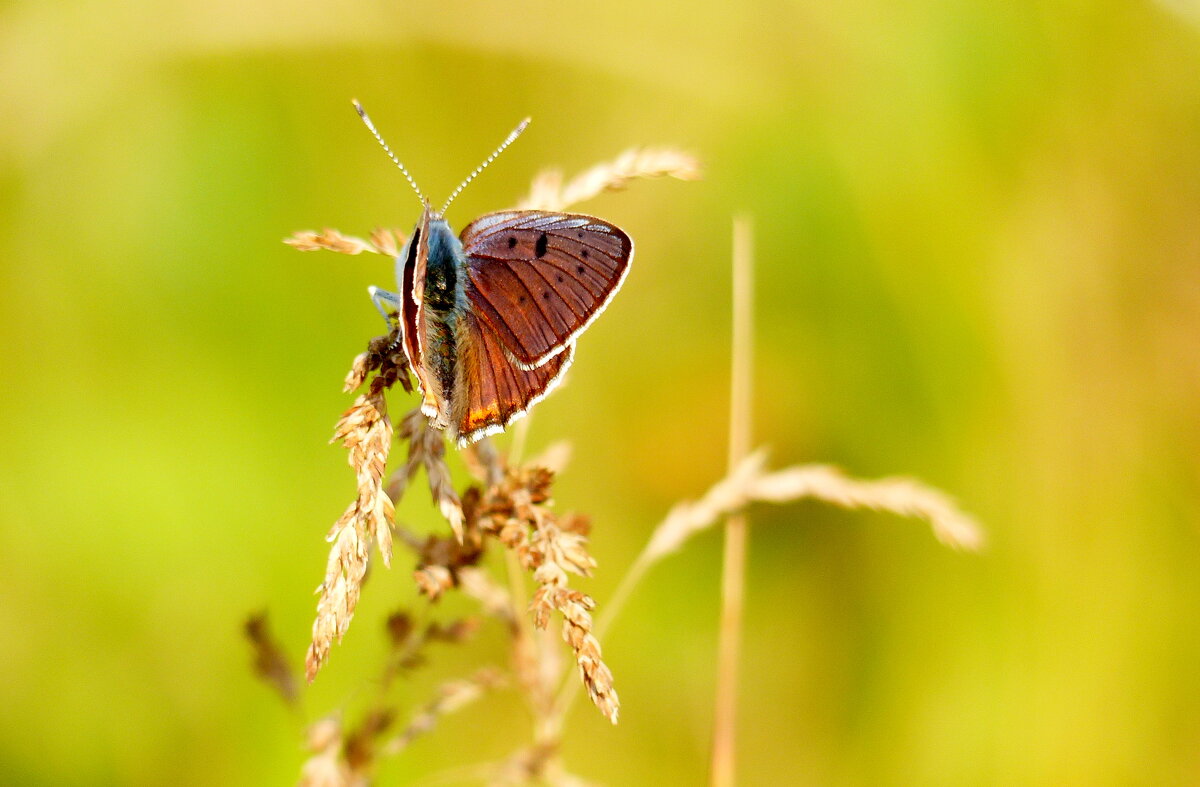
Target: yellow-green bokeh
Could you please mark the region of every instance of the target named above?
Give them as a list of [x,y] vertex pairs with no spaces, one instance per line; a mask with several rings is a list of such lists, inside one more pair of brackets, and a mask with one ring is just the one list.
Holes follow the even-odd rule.
[[[427,191],[442,196],[525,114],[535,117],[528,134],[454,204],[453,224],[510,204],[544,165],[576,171],[633,145],[678,145],[704,159],[704,182],[644,182],[583,206],[626,227],[639,248],[626,288],[581,342],[570,384],[537,408],[531,446],[569,438],[576,457],[557,487],[559,505],[592,514],[598,575],[583,585],[602,605],[655,523],[677,499],[698,495],[724,471],[728,388],[730,223],[735,212],[753,217],[758,251],[755,431],[778,464],[828,460],[862,476],[910,473],[951,492],[989,527],[990,549],[977,558],[945,551],[916,523],[807,505],[753,511],[740,718],[740,772],[745,784],[1165,784],[1200,780],[1200,531],[1200,352],[1200,9],[1193,0],[1122,2],[948,0],[742,3],[249,3],[146,1],[0,4],[0,415],[0,782],[19,784],[288,784],[302,762],[300,724],[252,677],[239,623],[262,608],[297,661],[305,646],[326,549],[321,537],[353,493],[342,450],[324,444],[348,399],[339,386],[350,359],[381,326],[364,288],[392,283],[389,260],[294,252],[278,241],[298,228],[409,226],[419,206],[349,109],[358,96]],[[581,704],[572,717],[564,757],[576,773],[608,784],[703,783],[711,725],[720,540],[713,532],[653,571],[604,645],[624,704],[617,729]],[[373,575],[348,638],[304,701],[307,717],[362,704],[381,660],[383,615],[415,595],[405,565]],[[528,736],[523,705],[504,693],[452,719],[382,770],[382,784],[504,755]],[[399,694],[406,708],[424,701],[438,681],[505,658],[501,635],[489,629],[469,649],[442,648]],[[401,510],[419,528],[437,523],[420,494]]]

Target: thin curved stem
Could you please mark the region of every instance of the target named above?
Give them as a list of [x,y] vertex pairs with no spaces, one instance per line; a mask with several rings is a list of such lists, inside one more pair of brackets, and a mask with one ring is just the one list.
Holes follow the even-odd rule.
[[[718,664],[711,771],[711,784],[715,787],[731,787],[735,781],[737,686],[744,598],[745,570],[748,535],[746,514],[740,513],[728,517],[726,525],[722,581],[722,602],[718,646]],[[752,237],[748,220],[739,217],[733,224],[733,337],[728,467],[731,474],[749,452],[751,424],[753,303]]]

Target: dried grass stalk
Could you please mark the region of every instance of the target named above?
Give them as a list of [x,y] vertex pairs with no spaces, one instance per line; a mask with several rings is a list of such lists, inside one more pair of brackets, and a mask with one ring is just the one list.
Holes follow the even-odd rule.
[[290,238],[284,239],[284,243],[302,251],[326,250],[344,254],[355,255],[365,252],[378,253],[378,249],[369,241],[356,237],[342,234],[337,229],[327,228],[320,232],[306,231],[298,231]]
[[[614,724],[620,708],[611,673],[603,661],[591,618],[594,600],[567,585],[569,574],[588,576],[596,565],[587,551],[587,521],[582,518],[556,516],[546,508],[553,471],[535,468],[508,469],[488,441],[481,441],[465,456],[468,466],[484,484],[457,497],[445,459],[444,438],[418,410],[402,419],[399,436],[410,444],[406,463],[384,485],[383,478],[392,432],[383,391],[398,381],[411,392],[407,365],[400,349],[399,327],[395,325],[390,336],[377,338],[355,361],[344,383],[348,392],[371,384],[339,421],[334,440],[343,440],[357,478],[358,495],[327,535],[331,548],[305,668],[310,682],[327,658],[333,642],[343,638],[354,612],[368,568],[371,541],[377,542],[386,565],[390,563],[394,525],[394,505],[424,466],[433,498],[457,538],[422,538],[399,528],[401,541],[418,555],[417,583],[431,599],[455,586],[479,601],[486,613],[506,621],[514,635],[514,667],[519,677],[546,671],[536,679],[522,677],[539,714],[552,711],[549,685],[562,674],[557,648],[537,646],[552,635],[534,635],[529,619],[544,629],[555,612],[563,617],[562,637],[569,645],[591,698]],[[500,682],[495,671],[484,671],[466,680],[446,684],[405,730],[381,749],[378,741],[392,721],[393,710],[381,706],[370,713],[356,731],[346,735],[337,716],[318,722],[309,729],[309,748],[314,754],[305,765],[302,785],[366,785],[378,753],[399,753],[445,714],[457,710]],[[564,183],[557,171],[540,175],[523,206],[559,210],[607,191],[624,188],[634,177],[698,178],[697,160],[674,149],[633,149]],[[396,673],[421,661],[420,647],[428,640],[463,641],[474,629],[474,622],[464,621],[444,629],[432,624],[419,634],[407,613],[388,618],[394,648],[382,684],[386,688]],[[397,256],[405,241],[402,233],[378,228],[366,240],[326,228],[321,232],[299,232],[284,242],[302,251],[325,250],[354,255],[366,252]],[[491,773],[502,781],[509,775],[523,782],[539,779],[549,784],[583,785],[557,762],[557,738],[544,737]],[[507,591],[478,567],[485,532],[505,545],[513,584]],[[566,464],[570,450],[560,447],[547,453],[543,463],[558,470]],[[537,586],[526,618],[522,568],[532,573]],[[529,664],[520,665],[522,647]]]
[[829,465],[812,464],[792,467],[753,479],[748,488],[749,498],[757,501],[779,503],[810,498],[848,509],[867,509],[892,513],[902,516],[927,520],[936,539],[949,547],[966,551],[977,551],[985,545],[984,531],[973,518],[959,509],[953,500],[944,493],[910,478],[896,477],[871,481],[849,478],[838,469]]
[[594,600],[584,593],[567,587],[554,584],[543,584],[535,592],[530,605],[537,625],[543,628],[548,624],[551,611],[557,611],[563,618],[562,638],[573,651],[583,684],[591,700],[605,717],[613,724],[618,723],[619,707],[619,698],[614,686],[612,672],[603,661],[599,640],[592,634],[593,622],[590,612],[595,606]]
[[357,389],[363,385],[372,370],[372,352],[368,350],[355,357],[350,370],[344,379],[343,391],[348,393]]
[[404,243],[404,234],[392,229],[376,228],[371,234],[368,240],[353,236],[345,235],[333,228],[325,228],[322,232],[298,231],[290,238],[284,239],[284,243],[302,251],[326,250],[344,254],[355,255],[365,252],[381,254],[393,257],[397,256]]
[[373,782],[373,774],[378,760],[377,756],[379,740],[391,726],[396,716],[394,709],[387,707],[376,707],[368,712],[350,734],[345,737],[343,748],[343,756],[352,776],[352,784],[361,785],[365,787]]
[[[533,570],[533,577],[538,586],[530,603],[530,608],[536,627],[547,627],[552,612],[557,611],[564,616],[563,637],[575,652],[589,692],[595,684],[597,695],[602,696],[611,691],[611,675],[600,661],[599,645],[591,633],[592,625],[589,612],[596,606],[592,598],[568,587],[569,573],[590,577],[597,563],[586,551],[586,533],[563,526],[553,517],[542,516],[522,554],[523,559]],[[614,712],[605,712],[606,717],[615,718],[615,693],[613,693]]]
[[369,236],[369,241],[379,253],[391,257],[397,257],[406,242],[406,236],[401,231],[385,228],[375,228]]
[[445,445],[443,433],[431,426],[427,417],[415,408],[402,419],[399,431],[399,438],[408,443],[409,451],[405,466],[393,474],[388,483],[388,491],[393,501],[399,501],[420,467],[425,468],[432,497],[442,515],[450,525],[457,539],[461,542],[464,538],[462,502],[454,488],[449,469],[445,461]]
[[256,673],[262,680],[275,689],[287,705],[294,706],[298,695],[296,678],[282,648],[271,634],[266,612],[261,612],[248,619],[244,625],[244,633],[253,646],[255,655],[254,668]]
[[503,685],[504,679],[501,672],[493,668],[484,668],[468,678],[448,682],[441,685],[437,690],[435,698],[418,711],[403,731],[385,744],[380,753],[386,755],[394,755],[400,753],[410,745],[414,739],[434,729],[440,718],[458,711],[483,697],[487,692]]
[[331,442],[341,440],[349,452],[348,460],[357,477],[358,496],[331,531],[329,537],[332,541],[344,526],[346,520],[361,524],[363,532],[374,538],[381,552],[385,566],[390,566],[392,547],[391,529],[394,525],[394,510],[392,500],[384,490],[383,479],[392,438],[392,426],[388,417],[386,399],[381,389],[360,396],[339,422]]
[[299,787],[347,787],[364,783],[354,775],[342,757],[343,743],[340,720],[335,716],[321,719],[309,726],[306,732],[306,748],[312,753],[302,766]]
[[911,478],[891,478],[869,481],[853,479],[827,465],[799,465],[769,474],[765,469],[765,451],[759,450],[746,458],[699,500],[677,504],[654,531],[648,543],[622,580],[597,628],[602,635],[647,570],[663,558],[677,551],[687,540],[754,502],[784,503],[812,499],[849,509],[869,509],[927,520],[937,540],[951,547],[974,552],[984,545],[984,531],[972,517],[959,509],[948,496]]
[[735,466],[731,473],[711,488],[701,500],[679,502],[668,514],[666,518],[654,531],[639,560],[655,561],[678,550],[689,538],[722,520],[728,514],[740,509],[750,501],[748,491],[753,481],[762,474],[765,461],[765,452],[759,451]]
[[382,390],[372,391],[360,396],[339,422],[333,439],[343,441],[349,453],[349,462],[357,475],[358,495],[330,530],[326,540],[332,543],[324,580],[318,590],[320,596],[311,644],[306,655],[306,678],[311,682],[326,659],[332,642],[341,641],[352,619],[368,564],[370,541],[376,540],[386,566],[390,565],[394,511],[392,501],[383,490],[383,476],[391,441],[392,431]]
[[370,542],[377,543],[385,564],[390,566],[394,507],[382,484],[392,438],[392,426],[388,417],[385,391],[398,382],[411,391],[407,363],[399,347],[397,328],[389,336],[372,339],[366,352],[356,358],[346,383],[349,390],[362,386],[370,374],[376,373],[368,388],[338,422],[331,443],[341,439],[348,451],[348,461],[357,478],[357,496],[327,534],[327,541],[332,543],[324,579],[318,590],[320,596],[311,645],[306,656],[306,677],[311,682],[327,657],[332,643],[341,640],[349,626],[368,567]]
[[479,602],[483,612],[510,625],[513,623],[512,603],[510,594],[485,571],[472,567],[465,567],[457,571],[458,587],[469,596]]
[[413,392],[407,359],[401,347],[401,328],[396,324],[388,335],[375,337],[368,344],[367,350],[355,357],[350,371],[345,378],[343,390],[349,392],[356,390],[364,384],[372,372],[378,373],[372,383],[372,390],[377,392],[385,390],[399,383],[406,392]]
[[[462,572],[478,564],[484,553],[481,533],[474,523],[474,517],[469,517],[468,527],[462,531],[462,537],[444,538],[431,534],[415,546],[419,564],[414,574],[419,590],[431,600],[437,600],[443,592],[459,585]],[[478,489],[468,488],[462,504],[469,513],[478,502]]]
[[414,571],[413,577],[420,593],[426,596],[431,600],[437,600],[445,591],[449,590],[455,586],[454,576],[447,567],[435,564],[420,567]]
[[472,532],[472,536],[460,542],[457,538],[442,538],[431,534],[417,547],[418,565],[414,573],[414,578],[420,592],[431,600],[436,600],[446,591],[459,585],[461,572],[478,564],[483,555],[483,550],[477,533]]
[[[745,602],[745,584],[749,530],[746,512],[737,512],[726,518],[721,580],[721,589],[717,652],[717,672],[710,770],[712,787],[733,787],[736,770],[737,691],[740,662],[740,641]],[[732,472],[751,450],[753,385],[753,246],[750,222],[745,217],[735,219],[733,229],[732,280],[732,351],[728,459],[727,468]]]
[[[573,450],[570,441],[564,440],[558,440],[547,446],[536,456],[529,460],[528,464],[548,469],[557,475],[563,472],[569,464],[571,459]],[[528,417],[524,422],[529,422]]]
[[983,545],[983,531],[972,518],[957,508],[944,493],[908,478],[888,478],[872,481],[852,479],[828,465],[802,465],[771,473],[765,472],[765,452],[760,450],[739,464],[730,475],[713,487],[700,501],[677,504],[655,531],[643,554],[646,559],[653,562],[677,550],[687,539],[752,502],[787,503],[809,498],[849,509],[869,509],[927,520],[939,541],[954,548],[975,551]]
[[490,787],[512,787],[531,784],[544,785],[548,787],[595,787],[593,783],[567,772],[561,762],[557,745],[551,742],[541,742],[516,751],[503,761],[453,775],[459,777],[483,779]]
[[594,166],[563,185],[561,171],[554,169],[546,170],[535,177],[529,195],[518,204],[519,209],[561,210],[592,198],[605,191],[624,189],[634,178],[672,177],[684,180],[697,180],[700,176],[700,165],[697,159],[677,149],[634,148],[626,151],[612,161]]
[[521,566],[532,573],[537,586],[529,607],[535,626],[544,629],[555,611],[563,618],[562,637],[572,650],[584,685],[597,708],[614,724],[618,720],[619,702],[611,671],[603,661],[600,644],[593,632],[591,613],[596,604],[589,596],[568,586],[569,574],[589,576],[597,564],[586,550],[588,522],[583,517],[557,516],[548,509],[553,473],[540,467],[524,467],[507,471],[503,483],[490,488],[472,510],[482,531],[491,534],[516,553]]

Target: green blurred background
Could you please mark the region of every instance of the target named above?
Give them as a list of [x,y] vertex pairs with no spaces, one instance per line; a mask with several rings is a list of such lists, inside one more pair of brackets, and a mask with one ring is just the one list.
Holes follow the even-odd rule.
[[[699,494],[724,471],[728,389],[730,221],[736,211],[754,218],[758,251],[756,434],[778,464],[830,460],[861,476],[911,473],[951,492],[989,527],[990,550],[978,557],[943,550],[920,524],[810,505],[754,510],[742,684],[740,773],[745,784],[1155,784],[1200,782],[1200,504],[1200,353],[1200,7],[1193,0],[997,2],[974,0],[719,3],[261,3],[177,1],[0,4],[0,414],[0,782],[18,784],[291,784],[303,759],[301,725],[252,675],[240,622],[264,607],[296,663],[305,648],[326,551],[322,536],[353,493],[342,450],[325,444],[348,399],[339,386],[350,360],[381,327],[364,288],[393,281],[388,259],[298,253],[278,241],[298,229],[411,226],[419,206],[348,106],[358,96],[428,193],[443,196],[525,114],[535,117],[528,134],[454,204],[452,223],[512,204],[538,169],[557,164],[571,173],[634,145],[679,145],[704,159],[704,182],[649,181],[582,206],[626,227],[639,254],[624,291],[582,341],[570,384],[537,408],[530,448],[569,437],[576,457],[557,488],[560,506],[591,513],[599,574],[582,586],[601,603],[672,502]],[[721,538],[714,531],[656,569],[604,644],[624,704],[618,728],[581,703],[571,718],[564,757],[573,771],[608,784],[703,783],[711,725]],[[303,702],[308,718],[361,703],[382,659],[384,614],[414,597],[407,566],[374,574],[349,636]],[[501,755],[528,739],[525,707],[504,693],[444,723],[380,773],[386,784]],[[443,648],[399,693],[406,707],[424,701],[438,681],[506,657],[492,629],[468,649]],[[400,512],[418,528],[437,525],[421,491]]]

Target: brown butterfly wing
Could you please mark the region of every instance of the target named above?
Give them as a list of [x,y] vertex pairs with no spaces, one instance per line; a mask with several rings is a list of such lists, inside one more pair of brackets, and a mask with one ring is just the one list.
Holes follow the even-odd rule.
[[591,216],[537,211],[514,211],[487,214],[466,227],[461,235],[468,277],[467,295],[477,315],[492,330],[512,357],[524,368],[536,368],[564,350],[600,314],[619,288],[632,260],[633,242],[625,232],[611,224]]
[[401,315],[405,354],[416,377],[423,396],[422,411],[431,418],[438,414],[438,405],[431,379],[424,362],[424,347],[426,327],[424,304],[424,295],[426,272],[429,250],[429,227],[431,212],[427,206],[407,248],[407,254],[400,277]]
[[573,360],[574,348],[572,344],[537,368],[526,370],[514,364],[496,334],[482,321],[468,313],[461,318],[467,341],[459,341],[459,371],[456,401],[459,409],[456,432],[460,446],[474,442],[486,435],[498,433],[524,414],[534,404],[549,393],[560,381]]

